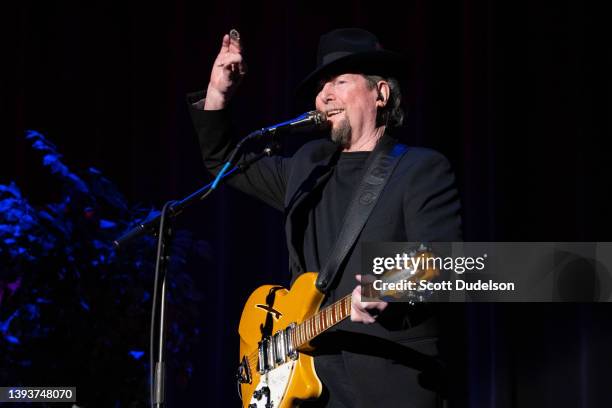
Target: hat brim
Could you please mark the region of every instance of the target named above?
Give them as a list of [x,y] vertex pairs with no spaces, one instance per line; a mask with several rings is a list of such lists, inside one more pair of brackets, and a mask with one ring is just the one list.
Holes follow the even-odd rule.
[[410,66],[408,58],[401,54],[395,52],[384,50],[377,50],[351,54],[337,59],[316,69],[305,78],[296,89],[296,101],[303,103],[313,102],[316,95],[320,80],[344,73],[359,73],[369,75],[391,76],[403,83],[410,77]]

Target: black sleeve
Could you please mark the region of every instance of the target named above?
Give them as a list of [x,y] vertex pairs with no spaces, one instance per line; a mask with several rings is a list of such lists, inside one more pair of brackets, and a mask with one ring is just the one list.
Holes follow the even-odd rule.
[[[187,99],[193,124],[197,133],[204,162],[208,171],[215,175],[219,172],[232,152],[236,144],[231,138],[231,119],[228,110],[203,111],[202,99],[205,95],[201,92],[187,95]],[[230,176],[228,182],[231,186],[257,198],[279,210],[284,211],[284,198],[286,189],[289,159],[278,156],[265,157],[252,164],[245,170]],[[248,152],[241,156],[243,160],[253,157],[256,153]]]

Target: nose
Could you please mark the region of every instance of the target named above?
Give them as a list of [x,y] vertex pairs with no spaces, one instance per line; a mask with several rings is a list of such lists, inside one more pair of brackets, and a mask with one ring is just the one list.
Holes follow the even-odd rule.
[[333,93],[333,89],[331,81],[324,84],[324,85],[317,96],[320,100],[321,102],[326,104],[333,100],[336,97]]

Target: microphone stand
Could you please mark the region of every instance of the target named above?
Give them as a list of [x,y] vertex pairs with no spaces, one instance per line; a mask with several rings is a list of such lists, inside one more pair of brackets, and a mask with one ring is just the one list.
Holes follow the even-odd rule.
[[[121,249],[141,235],[149,233],[157,235],[157,249],[152,307],[151,324],[150,363],[151,376],[150,380],[151,406],[155,408],[163,408],[165,404],[165,354],[166,316],[165,312],[166,298],[167,263],[169,259],[168,251],[172,234],[171,221],[180,214],[188,207],[206,198],[213,190],[215,182],[211,182],[179,201],[169,201],[165,203],[160,214],[139,224],[117,239],[113,243],[116,249]],[[279,147],[276,138],[260,153],[238,165],[218,178],[217,182],[229,176],[237,170],[242,171],[258,160],[265,156],[270,156]],[[155,328],[157,328],[157,350],[154,346]],[[157,310],[159,308],[159,318],[156,320]],[[238,150],[231,156],[234,157]]]

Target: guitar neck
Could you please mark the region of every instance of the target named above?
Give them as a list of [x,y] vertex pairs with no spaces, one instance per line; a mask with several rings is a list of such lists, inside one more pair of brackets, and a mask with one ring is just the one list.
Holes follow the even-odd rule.
[[296,326],[292,334],[294,346],[296,349],[306,344],[317,336],[346,318],[350,316],[351,308],[351,296],[350,294],[316,313],[312,316]]

